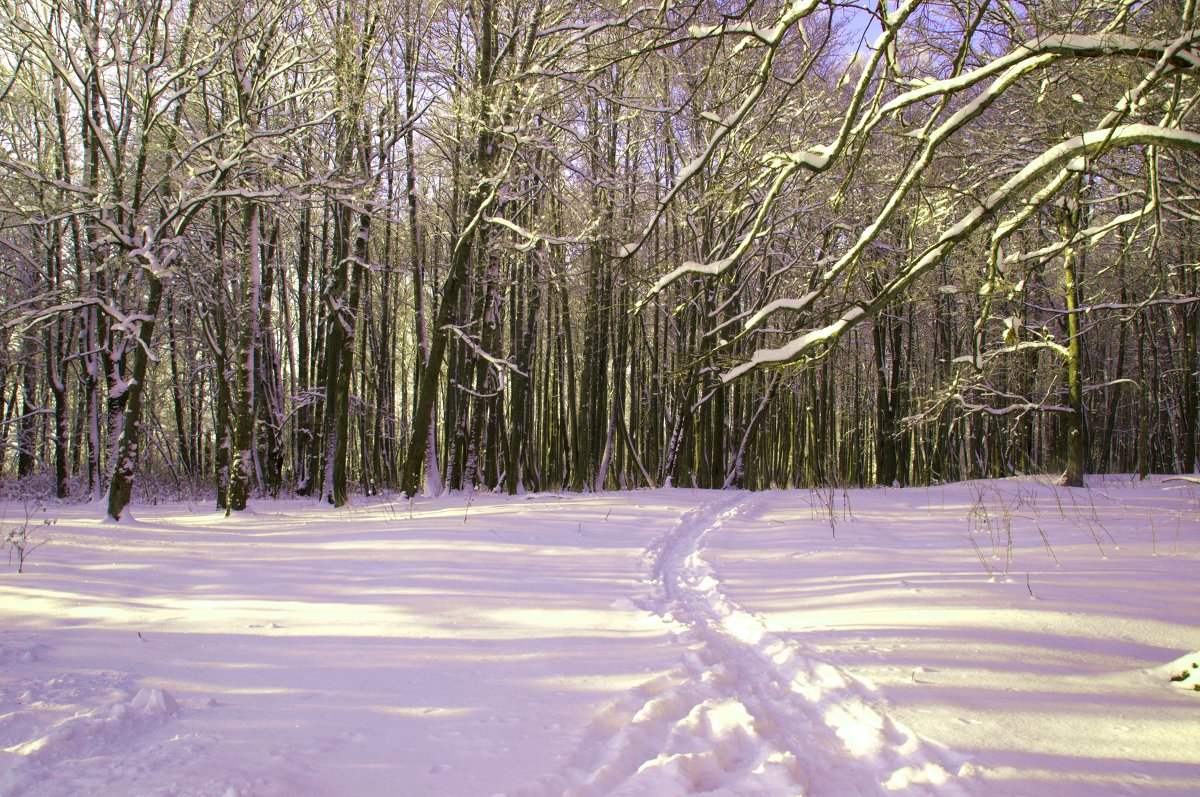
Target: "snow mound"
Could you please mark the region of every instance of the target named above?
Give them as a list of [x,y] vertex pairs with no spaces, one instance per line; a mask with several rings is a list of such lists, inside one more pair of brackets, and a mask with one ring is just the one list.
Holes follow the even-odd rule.
[[156,689],[142,689],[129,702],[117,702],[81,712],[56,724],[43,735],[30,741],[9,746],[5,750],[28,759],[42,761],[53,760],[87,748],[96,743],[134,730],[147,719],[179,712],[179,703],[167,692]]
[[128,708],[142,713],[148,716],[173,714],[179,711],[179,705],[171,694],[162,690],[154,689],[141,689],[129,704]]
[[132,698],[103,703],[90,709],[80,709],[68,716],[62,714],[62,700],[93,694],[106,686],[102,677],[90,682],[78,679],[56,678],[40,684],[29,684],[20,696],[23,702],[40,709],[42,721],[5,734],[4,741],[10,742],[14,732],[25,739],[5,745],[3,752],[7,754],[0,759],[0,795],[15,797],[44,779],[48,770],[70,760],[84,759],[143,732],[163,719],[180,711],[180,706],[174,697],[165,690],[145,688],[139,690]]
[[44,644],[30,642],[25,640],[0,638],[0,664],[14,663],[31,664],[40,661],[50,649]]
[[1152,670],[1150,674],[1159,679],[1164,679],[1170,682],[1173,686],[1189,691],[1200,693],[1200,650],[1183,656],[1182,656],[1167,664]]

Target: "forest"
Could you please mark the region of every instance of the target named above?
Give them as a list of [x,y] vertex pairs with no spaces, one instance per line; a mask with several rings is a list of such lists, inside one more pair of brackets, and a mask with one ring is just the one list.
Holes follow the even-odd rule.
[[355,495],[457,491],[593,491],[665,485],[750,488],[924,484],[1027,473],[1057,473],[1076,486],[1090,473],[1195,473],[1200,409],[1200,40],[1195,0],[677,0],[640,4],[638,0],[262,0],[0,0],[0,492],[103,502],[114,519],[136,498],[200,495],[233,513],[260,497],[300,494],[341,506]]

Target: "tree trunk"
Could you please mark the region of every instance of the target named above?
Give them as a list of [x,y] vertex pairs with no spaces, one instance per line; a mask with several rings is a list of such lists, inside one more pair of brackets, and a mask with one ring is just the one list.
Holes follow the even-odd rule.
[[247,202],[244,211],[243,230],[246,237],[242,258],[241,293],[237,316],[239,335],[237,349],[234,353],[235,391],[232,450],[226,511],[240,511],[246,509],[252,483],[254,447],[254,424],[256,408],[258,326],[260,306],[261,280],[260,213],[255,203]]
[[133,483],[139,456],[140,420],[154,327],[161,303],[163,290],[162,281],[148,268],[144,273],[149,285],[149,295],[143,320],[138,331],[138,345],[134,348],[130,380],[125,394],[126,398],[125,409],[116,462],[108,492],[107,515],[118,521],[131,500]]
[[[1064,281],[1067,333],[1067,349],[1066,362],[1068,385],[1068,405],[1070,409],[1066,419],[1066,465],[1062,480],[1064,486],[1081,487],[1085,486],[1086,448],[1084,418],[1081,333],[1079,320],[1078,255],[1074,247],[1069,246],[1064,252]],[[1078,190],[1074,193],[1075,201],[1073,205],[1062,209],[1060,231],[1068,240],[1074,236],[1079,224]]]

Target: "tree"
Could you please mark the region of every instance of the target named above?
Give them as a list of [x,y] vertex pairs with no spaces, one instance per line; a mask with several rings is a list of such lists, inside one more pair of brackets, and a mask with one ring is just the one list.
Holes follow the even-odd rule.
[[342,505],[357,491],[609,489],[672,483],[710,487],[904,483],[1060,470],[1075,484],[1089,471],[1195,469],[1198,430],[1195,124],[1197,41],[1194,4],[1066,0],[1029,6],[971,1],[581,4],[560,0],[474,0],[445,4],[345,0],[320,9],[291,0],[244,4],[0,2],[0,421],[0,477],[31,493],[103,497],[116,517],[134,491],[211,492],[228,512],[287,490]]
[[[1085,3],[1071,10],[1071,32],[1044,29],[1035,11],[1022,18],[1008,8],[950,6],[931,11],[917,0],[908,0],[878,17],[883,32],[860,68],[832,140],[806,143],[764,157],[764,190],[756,223],[731,256],[717,261],[686,263],[663,276],[650,291],[653,296],[689,274],[721,276],[738,271],[746,254],[768,233],[768,219],[791,184],[802,179],[810,192],[834,177],[833,201],[840,204],[861,181],[880,137],[905,142],[892,160],[908,164],[887,185],[863,230],[845,240],[839,254],[818,265],[812,287],[801,297],[771,299],[745,321],[737,339],[757,334],[782,313],[814,318],[829,306],[835,317],[775,345],[757,344],[748,359],[727,369],[721,378],[728,383],[758,368],[809,362],[828,356],[831,346],[859,325],[909,296],[918,280],[937,269],[958,248],[985,235],[991,264],[978,289],[985,296],[1002,288],[1006,246],[1040,209],[1067,201],[1081,174],[1098,176],[1129,151],[1198,150],[1200,135],[1188,127],[1187,105],[1195,100],[1193,80],[1198,36],[1190,4],[1180,16],[1139,11],[1125,4],[1114,17],[1107,8]],[[1108,106],[1098,119],[1057,110],[1057,116],[1073,126],[1062,139],[1037,150],[1013,134],[994,144],[1008,148],[988,155],[1008,162],[999,174],[973,176],[944,214],[948,220],[890,277],[856,299],[841,290],[887,225],[925,184],[935,160],[960,140],[978,144],[980,125],[1007,94],[1039,79],[1043,88],[1085,66],[1112,74],[1098,106]],[[1094,209],[1088,231],[1079,230],[1068,209],[1063,224],[1068,330],[1066,353],[1072,406],[1068,434],[1068,483],[1081,483],[1083,438],[1081,360],[1077,314],[1077,246],[1108,233],[1120,219],[1100,222]],[[940,64],[898,58],[896,45],[909,39],[909,23],[923,19],[921,13],[937,13],[955,48]],[[1148,184],[1128,188],[1142,195],[1141,216],[1156,211],[1160,179],[1151,172]],[[761,38],[777,49],[779,37],[728,25],[713,35]],[[689,168],[681,171],[669,200],[697,171]],[[721,126],[711,140],[715,146],[729,133]],[[982,354],[977,346],[971,362],[980,369]]]

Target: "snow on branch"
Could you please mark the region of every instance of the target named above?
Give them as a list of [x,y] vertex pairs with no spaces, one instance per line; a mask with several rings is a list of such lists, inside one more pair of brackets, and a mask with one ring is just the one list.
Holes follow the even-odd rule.
[[1062,253],[1066,249],[1081,243],[1091,245],[1101,241],[1112,232],[1126,225],[1151,216],[1159,210],[1159,204],[1152,199],[1142,206],[1127,213],[1114,216],[1103,223],[1080,230],[1068,238],[1029,252],[1010,253],[1004,257],[1005,264],[1016,264],[1026,262],[1043,262]]
[[449,324],[442,328],[452,333],[466,343],[472,351],[491,366],[495,371],[499,381],[498,392],[503,392],[505,385],[505,373],[511,371],[528,380],[529,376],[510,360],[498,358],[485,351],[467,332],[457,325]]
[[[638,312],[648,302],[686,274],[718,276],[728,271],[738,264],[753,243],[762,233],[769,212],[791,175],[792,170],[785,169],[777,175],[754,217],[749,231],[745,234],[732,254],[720,260],[707,263],[687,261],[669,273],[660,278],[651,288],[634,306],[634,312]],[[627,245],[625,254],[632,254]]]
[[[635,313],[650,300],[686,274],[719,275],[736,266],[752,242],[761,232],[771,208],[793,176],[802,168],[817,175],[830,169],[843,153],[859,127],[855,122],[871,88],[879,65],[893,48],[901,27],[920,4],[922,0],[907,0],[894,11],[885,14],[883,32],[875,43],[870,59],[860,75],[841,123],[837,138],[830,145],[815,145],[799,151],[769,154],[763,160],[764,167],[777,173],[768,192],[761,201],[750,232],[731,256],[712,263],[687,262],[660,278],[635,306]],[[707,143],[703,152],[680,170],[672,187],[661,202],[639,240],[624,247],[624,256],[634,255],[646,240],[680,190],[712,157],[718,145],[744,120],[767,87],[775,51],[789,28],[815,10],[816,3],[795,2],[764,42],[767,50],[759,70],[758,81],[739,107],[725,119],[718,120],[718,129]],[[854,262],[860,254],[857,250],[847,256],[846,263]],[[965,118],[956,122],[946,134],[966,122]],[[896,188],[901,195],[907,194],[908,186]],[[979,114],[985,106],[981,105],[969,118]],[[868,240],[874,238],[874,231],[863,235]]]
[[1000,417],[1017,414],[1024,414],[1032,412],[1050,412],[1071,414],[1073,410],[1067,406],[1027,402],[1015,403],[999,407],[969,401],[966,397],[960,393],[952,396],[952,400],[968,413],[982,414]]
[[[681,191],[701,169],[712,160],[717,149],[728,136],[739,127],[755,107],[772,81],[774,60],[787,32],[803,19],[816,11],[820,4],[819,0],[794,0],[771,30],[754,30],[753,35],[766,49],[758,68],[754,83],[740,105],[725,117],[713,119],[717,128],[698,155],[680,169],[671,187],[660,201],[649,222],[637,240],[623,247],[623,256],[630,257],[640,249]],[[697,31],[699,39],[713,35],[710,30]],[[689,272],[684,266],[676,270],[676,279]],[[651,296],[662,290],[656,285]],[[911,5],[920,0],[908,0]],[[733,32],[746,34],[746,30]]]
[[1130,311],[1139,312],[1150,307],[1163,306],[1182,306],[1200,303],[1200,296],[1186,296],[1182,297],[1154,298],[1135,303],[1115,302],[1103,302],[1089,304],[1069,310],[1064,308],[1048,307],[1036,304],[1029,304],[1029,308],[1058,316],[1065,316],[1073,314],[1089,314],[1104,311]]
[[[874,107],[860,118],[860,110],[874,81],[874,76],[906,20],[920,3],[911,0],[884,14],[883,29],[845,110],[837,137],[831,143],[765,156],[763,165],[777,173],[769,194],[762,200],[751,231],[731,256],[711,262],[687,261],[659,278],[635,307],[635,311],[685,275],[717,276],[733,270],[761,229],[772,204],[785,185],[801,169],[816,175],[829,169],[852,141],[865,141],[884,119],[896,116],[905,109],[940,95],[943,103],[987,80],[993,81],[935,128],[931,127],[944,104],[932,114],[920,137],[925,145],[890,193],[883,209],[873,217],[850,250],[844,253],[823,276],[818,288],[801,299],[774,302],[748,319],[743,335],[755,330],[773,313],[782,309],[800,313],[816,301],[837,277],[855,265],[933,161],[941,144],[984,112],[1022,78],[1059,60],[1123,56],[1159,61],[1137,86],[1131,90],[1097,128],[1114,130],[1159,79],[1172,69],[1193,69],[1199,60],[1195,51],[1200,29],[1187,29],[1174,39],[1151,39],[1105,31],[1094,35],[1062,34],[1032,40],[975,69],[945,79],[920,81],[914,88]],[[718,119],[718,130],[708,141],[703,152],[681,170],[641,238],[623,249],[625,257],[636,252],[684,184],[711,158],[716,147],[744,119],[766,84],[760,80],[738,109],[725,119]],[[1111,140],[1096,132],[1063,143],[1077,152],[1062,163],[1067,167],[1106,146],[1122,146],[1152,141]],[[1066,174],[1045,187],[1045,192],[997,230],[993,240],[994,247],[1029,217],[1033,210],[1059,191],[1071,170],[1064,167]],[[768,47],[762,68],[769,66],[783,23],[770,34],[719,26],[701,31],[706,36],[737,32],[762,38]],[[1031,180],[1043,173],[1045,163],[1034,160],[1018,178]],[[1101,237],[1121,222],[1086,231],[1089,238]],[[1123,126],[1121,136],[1136,136],[1135,126]],[[1042,156],[1056,159],[1058,148],[1052,148]],[[1129,221],[1150,211],[1128,213]],[[1166,146],[1190,146],[1185,139]],[[965,220],[973,230],[976,220]],[[990,217],[990,210],[977,220]]]
[[721,376],[723,382],[728,383],[758,367],[766,365],[781,365],[795,362],[811,354],[819,346],[830,346],[851,328],[867,317],[865,308],[856,305],[847,310],[833,323],[806,333],[779,348],[757,350],[748,361],[729,370]]
[[[1020,341],[992,351],[988,353],[985,359],[990,360],[1006,355],[1024,353],[1032,351],[1050,351],[1057,355],[1065,360],[1070,355],[1067,347],[1047,337],[1036,340]],[[965,355],[954,360],[957,363],[968,363],[979,367],[974,355]]]
[[505,218],[493,216],[486,216],[483,220],[487,223],[507,229],[524,238],[525,242],[517,245],[516,250],[523,252],[531,251],[539,244],[562,246],[589,243],[592,239],[584,236],[572,237],[566,237],[552,236],[530,231]]
[[951,78],[936,80],[913,80],[914,88],[893,98],[879,108],[877,116],[885,116],[934,96],[957,93],[1035,56],[1048,55],[1081,58],[1092,58],[1122,55],[1140,58],[1165,58],[1167,64],[1177,68],[1193,69],[1200,65],[1200,55],[1190,49],[1200,42],[1200,28],[1185,31],[1175,40],[1155,40],[1114,33],[1103,33],[1098,35],[1062,34],[1029,41],[1010,52],[977,68]]
[[791,364],[811,356],[818,347],[828,347],[854,326],[901,298],[921,276],[943,260],[949,252],[1002,210],[1033,183],[1078,157],[1095,158],[1108,150],[1125,147],[1151,145],[1200,152],[1200,133],[1174,128],[1139,123],[1094,130],[1075,136],[1049,148],[1032,160],[956,223],[944,230],[937,240],[864,304],[851,307],[833,323],[800,336],[777,348],[757,350],[749,360],[722,374],[722,381],[729,382],[759,367]]

